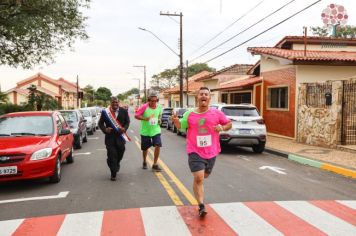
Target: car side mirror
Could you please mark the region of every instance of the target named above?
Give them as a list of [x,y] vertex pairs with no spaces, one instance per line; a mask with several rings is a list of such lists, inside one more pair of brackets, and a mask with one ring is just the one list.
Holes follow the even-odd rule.
[[66,129],[64,128],[60,130],[59,134],[60,136],[65,135],[67,135],[71,133],[70,129]]

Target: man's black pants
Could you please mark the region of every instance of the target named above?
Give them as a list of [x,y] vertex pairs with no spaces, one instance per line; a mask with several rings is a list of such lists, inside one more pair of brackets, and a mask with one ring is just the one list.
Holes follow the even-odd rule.
[[107,153],[107,162],[108,166],[110,169],[111,173],[111,177],[116,177],[116,173],[119,171],[120,167],[120,163],[123,157],[125,150],[125,144],[121,143],[116,143],[113,145],[106,145]]

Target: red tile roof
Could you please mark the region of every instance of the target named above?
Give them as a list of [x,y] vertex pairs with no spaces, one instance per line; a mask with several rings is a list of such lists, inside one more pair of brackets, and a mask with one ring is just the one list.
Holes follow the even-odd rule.
[[201,81],[208,80],[212,78],[217,75],[221,74],[225,72],[231,71],[231,73],[238,75],[242,75],[246,74],[249,69],[254,65],[250,64],[235,64],[228,67],[222,69],[218,71],[212,73],[206,76],[200,77],[202,78],[197,79],[197,81]]
[[[327,37],[311,36],[307,36],[306,38],[307,44],[321,44],[325,43],[327,44],[331,43],[335,44],[356,45],[356,38],[343,38]],[[275,47],[282,48],[286,47],[288,44],[299,43],[304,43],[304,36],[286,36],[278,42],[275,46]]]
[[[203,71],[199,73],[188,78],[188,92],[194,92],[204,85],[203,82],[198,82],[199,79],[203,77],[207,76],[213,72]],[[162,92],[165,94],[172,94],[179,93],[180,91],[180,86],[178,85],[172,88],[168,89],[167,89]],[[186,83],[184,80],[183,87],[183,92],[185,92],[187,91],[186,87]]]
[[324,51],[306,51],[306,56],[304,56],[304,50],[294,50],[284,49],[269,47],[250,47],[246,50],[255,54],[264,54],[283,58],[294,61],[327,61],[350,62],[356,62],[356,52],[346,52]]
[[220,85],[219,89],[234,89],[249,86],[254,85],[254,84],[262,82],[262,78],[258,76],[257,77],[253,77],[245,79],[239,80],[229,83],[225,83]]

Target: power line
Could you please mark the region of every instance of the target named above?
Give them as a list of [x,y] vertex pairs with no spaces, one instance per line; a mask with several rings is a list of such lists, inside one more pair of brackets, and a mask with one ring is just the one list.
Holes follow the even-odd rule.
[[252,10],[259,6],[264,0],[261,1],[253,7],[247,11],[240,17],[236,20],[226,27],[221,31],[214,36],[209,40],[197,49],[190,54],[192,55],[208,44],[215,39],[224,32],[231,27],[236,23],[247,15],[252,12]]
[[238,36],[243,33],[250,29],[259,23],[263,21],[269,17],[273,15],[284,8],[296,0],[292,0],[290,1],[281,7],[269,14],[253,24],[228,39],[216,46],[204,53],[199,56],[196,57],[190,60],[191,61],[193,61],[209,53],[214,50],[230,41]]
[[318,3],[323,0],[319,0],[315,2],[306,7],[290,16],[276,24],[272,26],[258,34],[245,41],[234,47],[214,57],[210,59],[203,63],[207,63],[229,52],[252,40],[263,34],[268,31],[276,27],[281,24],[297,15],[302,12],[308,9],[314,5]]

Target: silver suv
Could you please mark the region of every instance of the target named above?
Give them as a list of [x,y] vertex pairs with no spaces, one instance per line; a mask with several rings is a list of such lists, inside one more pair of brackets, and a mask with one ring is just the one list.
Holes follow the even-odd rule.
[[255,153],[261,153],[264,151],[266,140],[266,135],[267,133],[263,118],[259,114],[258,110],[254,105],[250,104],[214,104],[209,107],[212,107],[222,111],[232,122],[232,127],[229,131],[220,133],[220,142],[223,144],[231,144],[241,146],[246,146],[251,147]]

